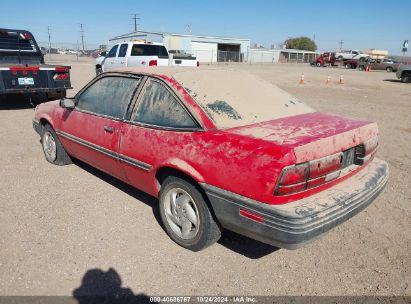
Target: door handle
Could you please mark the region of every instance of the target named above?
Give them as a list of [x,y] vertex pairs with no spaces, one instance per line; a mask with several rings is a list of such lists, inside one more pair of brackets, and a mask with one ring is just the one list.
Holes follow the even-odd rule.
[[105,126],[104,127],[104,131],[108,132],[109,133],[113,133],[114,132],[114,128],[113,127]]

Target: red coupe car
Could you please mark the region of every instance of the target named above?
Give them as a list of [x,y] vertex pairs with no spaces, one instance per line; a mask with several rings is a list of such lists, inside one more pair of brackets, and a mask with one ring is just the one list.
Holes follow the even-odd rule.
[[383,189],[388,179],[388,164],[375,157],[378,141],[377,124],[318,112],[270,83],[248,73],[229,69],[203,67],[198,69],[174,68],[160,68],[119,70],[100,74],[73,97],[42,104],[36,108],[33,126],[40,135],[45,157],[50,163],[61,165],[70,163],[72,158],[81,160],[159,199],[159,207],[165,230],[177,244],[194,251],[198,251],[216,242],[225,228],[272,245],[289,249],[298,248],[317,238],[367,207]]

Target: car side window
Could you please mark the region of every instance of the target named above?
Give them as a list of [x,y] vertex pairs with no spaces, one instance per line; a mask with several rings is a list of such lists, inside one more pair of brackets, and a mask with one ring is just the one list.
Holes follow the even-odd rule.
[[127,52],[128,46],[128,44],[121,44],[119,51],[118,57],[125,57]]
[[108,57],[115,57],[117,52],[118,46],[119,45],[116,45],[112,47],[108,54]]
[[98,80],[89,87],[81,94],[77,100],[76,109],[112,117],[119,119],[123,118],[127,110],[128,105],[138,85],[139,79],[135,78],[115,76],[107,76],[109,77],[104,77]]
[[158,126],[177,128],[197,128],[198,124],[193,119],[184,108],[164,85],[154,80],[149,80],[144,87],[142,92],[142,96],[138,105],[132,116],[132,121]]

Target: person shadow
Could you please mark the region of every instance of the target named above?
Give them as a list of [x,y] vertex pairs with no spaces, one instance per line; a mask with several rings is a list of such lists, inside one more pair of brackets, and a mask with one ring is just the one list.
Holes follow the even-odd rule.
[[73,292],[73,296],[78,302],[78,304],[122,304],[153,303],[148,296],[142,293],[136,295],[131,288],[122,287],[122,281],[120,276],[116,270],[110,267],[107,272],[100,269],[91,269],[86,272],[82,279],[81,287],[76,288]]

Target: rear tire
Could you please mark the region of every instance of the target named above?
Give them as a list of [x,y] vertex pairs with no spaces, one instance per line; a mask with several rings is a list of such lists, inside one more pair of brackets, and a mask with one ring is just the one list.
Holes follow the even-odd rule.
[[47,161],[53,164],[62,166],[63,165],[71,164],[72,160],[65,150],[58,138],[53,128],[47,123],[43,128],[41,139],[42,146],[45,157]]
[[321,62],[317,62],[316,65],[317,67],[321,67],[322,66]]
[[411,73],[403,73],[401,77],[401,81],[404,83],[410,83],[411,81]]
[[187,249],[194,251],[199,251],[215,243],[221,236],[221,229],[213,217],[205,198],[195,185],[181,178],[169,176],[164,181],[160,191],[160,199],[159,197],[161,219],[167,233],[174,242]]
[[345,68],[347,69],[351,69],[352,67],[352,65],[347,63],[346,65],[345,63]]
[[386,70],[388,72],[393,72],[393,68],[391,67],[387,67]]

